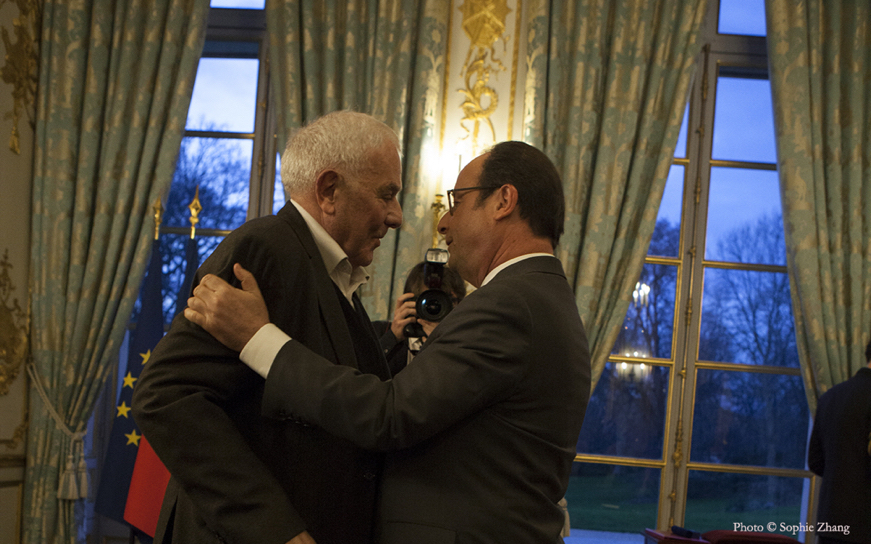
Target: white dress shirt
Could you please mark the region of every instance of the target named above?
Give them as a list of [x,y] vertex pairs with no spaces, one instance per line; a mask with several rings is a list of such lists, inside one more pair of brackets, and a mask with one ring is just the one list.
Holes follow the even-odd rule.
[[[332,280],[349,302],[353,304],[352,297],[357,288],[368,281],[369,277],[368,271],[363,267],[353,267],[341,247],[313,217],[292,198],[291,202],[301,214],[311,233],[329,274]],[[278,352],[291,337],[273,324],[269,323],[261,328],[249,341],[240,354],[240,359],[264,378],[267,376],[273,361]]]

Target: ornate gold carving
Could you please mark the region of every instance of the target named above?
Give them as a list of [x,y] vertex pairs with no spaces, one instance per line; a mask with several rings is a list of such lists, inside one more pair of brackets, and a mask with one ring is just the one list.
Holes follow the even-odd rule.
[[[515,104],[517,93],[517,80],[519,61],[519,46],[521,40],[515,38],[513,46],[512,71],[511,75],[509,105],[508,126],[507,139],[512,140],[514,124]],[[515,36],[519,36],[521,31],[522,17],[523,8],[522,7],[522,0],[517,0],[515,12]]]
[[[15,154],[20,154],[20,135],[18,129],[18,124],[23,114],[27,115],[32,128],[35,124],[34,106],[38,81],[38,58],[39,33],[41,26],[41,12],[39,0],[15,0],[20,15],[13,20],[13,33],[16,40],[13,44],[9,31],[2,27],[2,38],[6,53],[4,59],[5,63],[0,69],[3,82],[13,85],[13,108],[11,112],[7,112],[4,117],[12,119],[12,131],[10,139],[10,148]],[[11,0],[0,0],[1,8]]]
[[5,448],[12,450],[16,449],[23,440],[29,425],[29,418],[25,416],[24,420],[15,430],[11,439],[0,441],[2,443],[7,447]]
[[493,142],[497,139],[490,117],[498,108],[498,92],[488,85],[490,74],[495,71],[504,71],[505,67],[495,54],[494,44],[501,39],[505,40],[506,18],[510,10],[507,5],[507,0],[465,0],[464,4],[459,8],[463,15],[462,26],[471,43],[461,74],[464,76],[465,88],[457,90],[466,96],[461,106],[464,114],[460,124],[466,134],[461,140],[470,140],[472,154],[476,155],[478,151],[478,140],[481,124],[484,123],[489,127]]
[[10,386],[19,373],[27,355],[27,334],[29,327],[28,317],[19,304],[18,300],[10,296],[15,289],[8,271],[12,266],[8,259],[8,249],[6,249],[0,264],[0,395],[8,394]]

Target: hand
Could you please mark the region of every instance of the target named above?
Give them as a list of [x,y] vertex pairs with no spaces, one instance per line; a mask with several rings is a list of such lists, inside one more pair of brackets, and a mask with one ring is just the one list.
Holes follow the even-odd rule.
[[315,540],[311,536],[305,531],[298,535],[285,544],[316,544]]
[[235,277],[241,281],[242,289],[234,288],[222,279],[211,274],[207,274],[193,291],[193,296],[188,299],[188,306],[184,311],[184,316],[190,321],[199,325],[227,347],[236,351],[241,351],[247,343],[261,327],[269,322],[268,311],[254,276],[237,263],[233,267]]
[[409,292],[402,295],[397,299],[395,307],[393,320],[391,324],[391,330],[397,341],[404,339],[403,331],[406,325],[416,322],[414,293]]

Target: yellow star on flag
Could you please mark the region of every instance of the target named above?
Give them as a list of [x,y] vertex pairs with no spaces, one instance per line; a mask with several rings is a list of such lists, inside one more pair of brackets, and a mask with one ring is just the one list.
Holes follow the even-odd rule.
[[116,417],[122,417],[128,418],[128,413],[130,412],[131,408],[126,405],[126,402],[122,402],[121,405],[117,406],[118,413]]
[[140,356],[143,358],[142,363],[144,366],[148,361],[149,359],[151,354],[151,350],[150,349],[145,353],[140,353]]
[[130,445],[132,444],[138,447],[139,443],[139,439],[141,438],[141,435],[138,435],[135,429],[129,434],[125,434],[125,435],[128,439],[128,441],[126,445]]
[[129,387],[132,389],[134,386],[134,382],[138,379],[134,377],[133,377],[131,373],[129,371],[126,376],[125,375],[124,380],[122,388],[125,387]]

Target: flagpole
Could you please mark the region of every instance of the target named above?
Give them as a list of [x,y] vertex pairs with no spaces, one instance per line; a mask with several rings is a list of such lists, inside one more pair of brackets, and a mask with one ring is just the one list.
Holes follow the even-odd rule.
[[153,216],[155,221],[155,225],[154,240],[159,240],[159,231],[162,220],[163,208],[161,202],[159,198],[157,198],[153,207]]
[[199,186],[197,185],[193,199],[188,207],[190,211],[189,221],[191,225],[190,237],[185,244],[185,269],[176,300],[175,314],[181,313],[187,305],[188,296],[190,296],[195,274],[199,264],[198,245],[195,237],[196,233],[196,227],[200,220],[199,215],[203,208],[199,199]]
[[153,538],[164,493],[170,476],[140,432],[131,415],[133,391],[142,369],[150,357],[152,350],[163,335],[164,322],[162,288],[162,256],[159,230],[164,210],[158,198],[152,207],[155,226],[151,255],[140,291],[140,310],[136,328],[130,333],[125,376],[117,400],[115,417],[112,426],[95,502],[95,511],[108,518],[128,525],[131,529],[130,542],[141,541],[144,535]]

